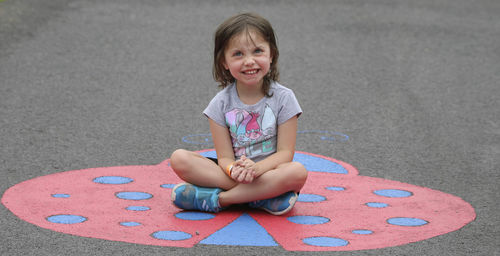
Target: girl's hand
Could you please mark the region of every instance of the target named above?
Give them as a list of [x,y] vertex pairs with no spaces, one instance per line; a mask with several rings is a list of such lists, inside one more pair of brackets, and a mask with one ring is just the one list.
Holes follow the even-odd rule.
[[231,178],[237,182],[247,184],[253,182],[253,181],[255,177],[255,172],[253,168],[255,164],[252,160],[243,155],[240,159],[236,161],[233,167],[231,174]]
[[241,159],[240,157],[241,162],[241,166],[243,166],[245,168],[249,169],[253,169],[253,167],[255,164],[256,163],[252,161],[252,160],[248,158],[244,155],[242,155]]
[[247,169],[243,167],[239,166],[234,166],[233,169],[231,176],[233,180],[237,181],[237,182],[245,184],[252,183],[254,179],[255,175],[254,171],[251,169]]

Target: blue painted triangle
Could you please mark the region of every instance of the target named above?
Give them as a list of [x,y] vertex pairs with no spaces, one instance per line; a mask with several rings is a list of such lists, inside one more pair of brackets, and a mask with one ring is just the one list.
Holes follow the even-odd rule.
[[278,245],[265,229],[259,224],[248,214],[244,212],[244,214],[223,228],[215,232],[211,235],[200,242],[202,244],[225,245],[248,246],[278,246]]

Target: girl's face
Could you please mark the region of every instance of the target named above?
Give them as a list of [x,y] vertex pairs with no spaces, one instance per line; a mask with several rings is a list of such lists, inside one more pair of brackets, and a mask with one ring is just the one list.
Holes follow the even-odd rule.
[[224,60],[223,64],[225,69],[230,71],[231,75],[236,79],[238,85],[247,86],[255,86],[259,88],[262,86],[263,78],[269,71],[272,60],[269,43],[258,32],[251,28],[247,33],[243,32],[232,37],[224,52]]

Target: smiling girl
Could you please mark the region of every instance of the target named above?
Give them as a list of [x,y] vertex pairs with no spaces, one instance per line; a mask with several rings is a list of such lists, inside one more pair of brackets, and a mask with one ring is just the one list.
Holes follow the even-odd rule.
[[175,151],[171,156],[171,167],[179,177],[188,183],[180,183],[172,189],[172,200],[176,206],[183,209],[216,212],[233,204],[247,203],[250,207],[263,209],[272,214],[277,215],[285,214],[292,209],[307,178],[307,171],[301,163],[293,162],[297,128],[297,120],[302,111],[294,94],[291,90],[278,83],[279,75],[277,66],[279,53],[273,29],[267,20],[256,14],[246,13],[231,17],[218,27],[215,34],[214,61],[213,72],[214,78],[223,89],[211,101],[203,113],[208,117],[212,137],[218,159],[206,158],[197,153],[181,149]]

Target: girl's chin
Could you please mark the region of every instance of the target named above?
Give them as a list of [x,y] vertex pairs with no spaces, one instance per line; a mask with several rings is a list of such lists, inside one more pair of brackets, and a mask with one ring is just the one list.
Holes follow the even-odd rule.
[[235,79],[240,82],[239,83],[250,86],[259,86],[262,84],[263,80],[264,77],[262,76],[257,75],[255,76],[250,76],[252,77],[246,76],[240,76],[239,79]]
[[258,81],[248,81],[240,80],[236,83],[239,85],[247,87],[258,87],[262,85],[262,80]]

